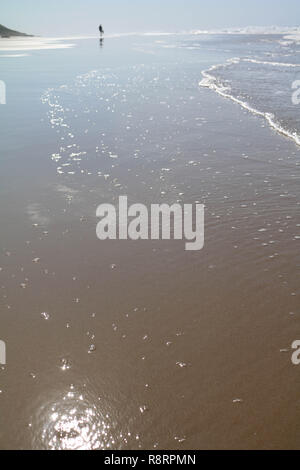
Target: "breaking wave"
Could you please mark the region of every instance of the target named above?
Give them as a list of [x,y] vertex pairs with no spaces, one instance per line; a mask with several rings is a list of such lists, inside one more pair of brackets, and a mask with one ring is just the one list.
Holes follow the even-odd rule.
[[226,64],[220,64],[212,66],[210,69],[202,72],[203,79],[199,82],[199,86],[208,88],[214,91],[224,98],[229,99],[254,115],[265,119],[268,125],[278,133],[288,138],[293,140],[296,144],[300,146],[300,135],[296,132],[294,132],[282,126],[276,119],[273,113],[263,111],[255,108],[245,101],[238,98],[232,94],[230,86],[226,85],[213,74],[217,70],[230,67],[244,61],[267,65],[291,67],[300,67],[300,65],[294,64],[285,64],[277,62],[271,62],[257,61],[253,59],[235,58],[227,60]]

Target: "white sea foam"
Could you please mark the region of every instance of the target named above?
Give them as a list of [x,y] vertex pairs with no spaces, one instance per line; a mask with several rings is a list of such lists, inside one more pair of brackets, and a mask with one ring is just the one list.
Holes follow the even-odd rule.
[[157,36],[182,35],[204,35],[208,34],[212,35],[216,34],[221,35],[229,34],[227,35],[236,35],[234,34],[244,35],[289,35],[283,39],[291,40],[291,37],[296,38],[300,41],[300,27],[283,27],[273,25],[275,26],[252,26],[231,28],[196,30],[184,30],[177,32],[149,32],[143,33],[139,32],[133,33],[122,33],[125,35],[132,34],[137,35],[152,36],[159,35]]
[[267,121],[268,125],[278,133],[284,136],[293,140],[296,144],[300,146],[300,135],[287,129],[283,127],[275,120],[275,116],[271,113],[261,111],[255,108],[249,104],[236,97],[230,93],[231,90],[229,86],[225,86],[211,73],[221,68],[226,68],[238,63],[244,59],[235,58],[229,60],[224,64],[215,65],[206,71],[202,71],[203,79],[199,83],[200,86],[209,88],[217,93],[223,97],[231,100],[245,109],[249,112],[259,117],[263,118]]
[[284,36],[284,40],[293,42],[298,43],[300,43],[300,31],[298,31],[298,32]]
[[240,59],[241,61],[258,64],[265,65],[283,67],[288,67],[295,68],[300,67],[300,64],[286,63],[281,62],[263,61],[254,59],[246,58],[244,59]]
[[189,33],[197,35],[204,34],[228,34],[255,35],[259,34],[260,35],[291,35],[286,39],[290,39],[291,36],[300,38],[300,27],[292,27],[266,26],[261,27],[255,26],[246,26],[248,27],[227,28],[223,29],[205,30],[193,30]]

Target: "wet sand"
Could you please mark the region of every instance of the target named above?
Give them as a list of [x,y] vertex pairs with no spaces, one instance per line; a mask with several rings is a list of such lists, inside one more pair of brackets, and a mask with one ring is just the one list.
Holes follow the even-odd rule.
[[[71,62],[86,46],[62,52],[59,61],[71,60],[69,77],[40,74],[38,91],[26,80],[21,93],[7,107],[7,119],[1,161],[1,244],[0,265],[1,339],[7,343],[7,365],[0,370],[1,449],[297,449],[299,445],[299,396],[300,371],[291,362],[291,344],[298,337],[299,313],[299,150],[294,143],[273,132],[263,121],[198,85],[201,70],[216,62],[215,57],[196,64],[190,55],[185,63],[176,54],[151,56],[152,44],[133,39],[124,66],[114,64],[116,49],[122,45],[106,42],[102,52],[89,46],[88,61],[79,73],[86,73],[106,61],[105,78],[95,82],[89,74],[75,83]],[[186,253],[183,242],[98,241],[96,237],[96,207],[103,202],[115,202],[120,194],[127,194],[132,202],[200,202],[206,205],[205,248],[200,252]],[[61,161],[50,159],[69,144],[68,138],[81,148],[73,151],[87,152],[80,162],[69,158],[70,153],[60,152]],[[125,92],[126,102],[107,100],[112,82]],[[23,110],[31,108],[31,122],[23,111],[12,125],[16,109]],[[70,129],[55,125],[51,120],[61,116]],[[56,99],[62,110],[58,116],[51,114]],[[45,88],[55,89],[49,93],[40,103]],[[112,162],[108,152],[120,157]],[[175,72],[177,80],[169,85]]]
[[9,38],[0,38],[0,51],[24,51],[43,50],[60,49],[64,49],[69,48],[74,46],[74,44],[67,44],[64,40],[57,38],[26,37],[13,37]]

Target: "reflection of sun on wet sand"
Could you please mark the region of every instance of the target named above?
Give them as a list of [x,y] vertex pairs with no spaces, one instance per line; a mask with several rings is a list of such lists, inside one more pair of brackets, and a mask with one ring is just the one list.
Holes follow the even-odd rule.
[[74,47],[74,44],[63,42],[61,42],[70,38],[49,38],[27,37],[13,37],[11,38],[0,38],[0,51],[18,51],[33,50],[64,49]]

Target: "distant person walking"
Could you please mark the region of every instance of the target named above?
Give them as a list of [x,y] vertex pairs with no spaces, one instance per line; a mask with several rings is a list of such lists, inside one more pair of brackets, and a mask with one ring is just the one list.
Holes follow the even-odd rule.
[[104,31],[102,25],[100,25],[99,28],[100,36],[102,37],[104,35]]

